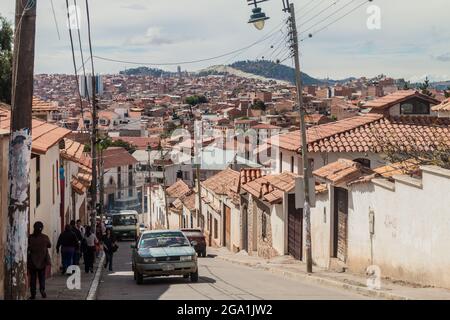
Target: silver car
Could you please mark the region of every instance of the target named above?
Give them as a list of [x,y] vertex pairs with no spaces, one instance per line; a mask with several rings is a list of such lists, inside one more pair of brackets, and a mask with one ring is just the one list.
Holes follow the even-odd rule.
[[132,257],[132,267],[137,284],[142,284],[145,277],[180,275],[186,278],[190,277],[191,282],[198,282],[198,273],[197,256],[194,247],[195,243],[191,244],[184,234],[180,231],[164,230],[156,230],[154,231],[146,231],[142,233],[138,240],[136,245],[131,246],[133,250]]

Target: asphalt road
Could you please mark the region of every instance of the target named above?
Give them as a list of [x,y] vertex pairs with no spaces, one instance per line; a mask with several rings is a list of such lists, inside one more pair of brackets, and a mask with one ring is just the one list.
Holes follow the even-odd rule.
[[164,300],[168,299],[175,300],[191,299],[196,300],[239,300],[278,299],[301,300],[320,299],[324,300],[333,299],[367,299],[366,297],[342,289],[329,287],[305,281],[288,279],[266,271],[239,265],[217,259],[212,254],[205,258],[199,258],[199,279],[198,283],[192,283],[187,279],[180,277],[146,278],[143,285],[137,285],[133,279],[133,274],[131,270],[131,255],[130,242],[120,242],[120,247],[114,258],[114,271],[110,272],[105,270],[99,286],[98,300]]

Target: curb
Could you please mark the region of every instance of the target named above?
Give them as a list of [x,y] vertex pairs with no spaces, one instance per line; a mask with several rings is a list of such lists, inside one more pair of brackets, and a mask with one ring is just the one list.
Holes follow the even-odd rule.
[[102,265],[103,266],[105,258],[105,254],[103,253],[98,264],[95,276],[91,284],[89,292],[86,298],[86,300],[96,300],[98,288],[103,269]]
[[240,261],[230,258],[221,256],[217,256],[219,259],[233,263],[242,265],[250,267],[256,267],[270,272],[276,274],[283,276],[287,278],[291,278],[305,280],[325,285],[341,288],[361,294],[365,296],[387,299],[392,300],[414,300],[411,298],[391,293],[385,291],[375,290],[350,284],[335,280],[313,275],[298,273],[286,270],[279,268],[264,266],[258,263],[248,262],[244,262]]

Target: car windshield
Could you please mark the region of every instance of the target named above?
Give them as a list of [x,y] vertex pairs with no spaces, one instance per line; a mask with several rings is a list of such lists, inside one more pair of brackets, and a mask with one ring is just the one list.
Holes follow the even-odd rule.
[[169,233],[154,233],[144,234],[139,244],[139,248],[147,248],[168,247],[190,246],[189,242],[186,238],[182,233],[176,233],[173,232]]
[[133,214],[129,215],[115,215],[113,216],[113,220],[112,222],[113,226],[125,226],[136,225],[137,221],[136,216]]

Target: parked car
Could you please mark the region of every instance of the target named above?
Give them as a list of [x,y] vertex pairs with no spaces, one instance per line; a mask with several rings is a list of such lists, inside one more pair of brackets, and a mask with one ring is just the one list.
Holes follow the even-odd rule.
[[131,246],[133,250],[132,257],[132,269],[134,273],[134,278],[137,284],[142,284],[145,277],[169,276],[174,275],[181,275],[185,278],[189,278],[193,282],[198,282],[198,271],[197,256],[195,250],[187,238],[181,231],[165,230],[144,231],[139,238],[136,245]]
[[195,250],[200,257],[206,257],[206,239],[202,231],[203,230],[198,229],[184,228],[185,229],[181,229],[181,230],[189,240],[191,243],[194,242],[194,246]]

